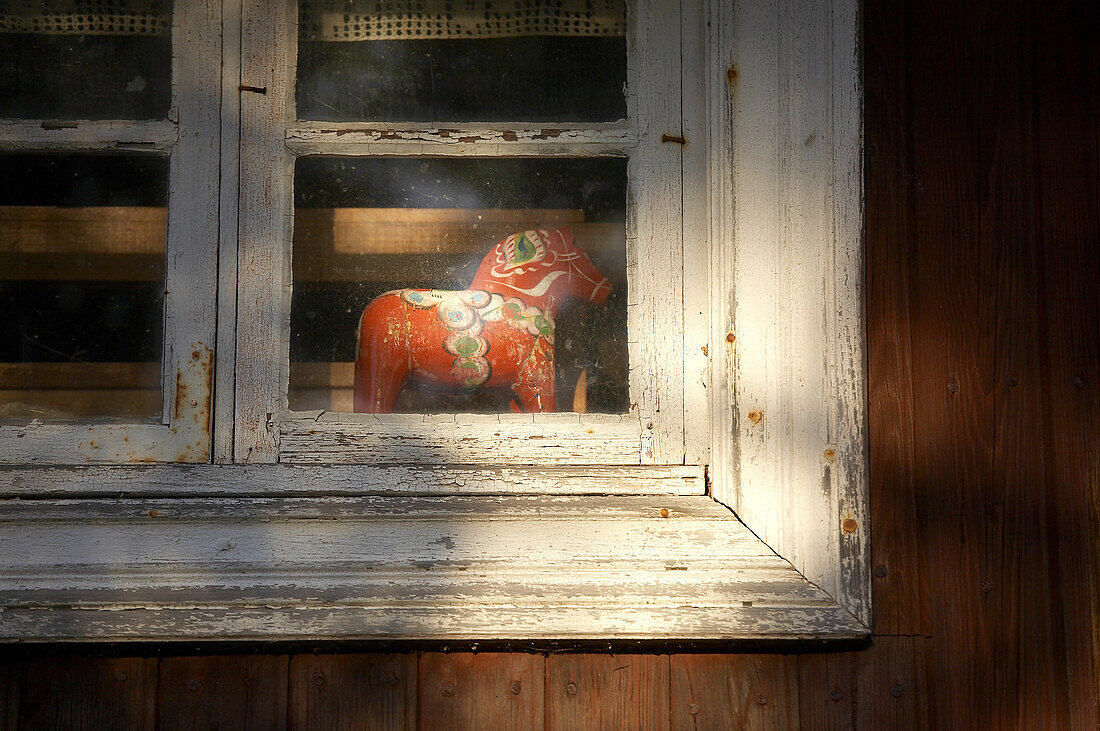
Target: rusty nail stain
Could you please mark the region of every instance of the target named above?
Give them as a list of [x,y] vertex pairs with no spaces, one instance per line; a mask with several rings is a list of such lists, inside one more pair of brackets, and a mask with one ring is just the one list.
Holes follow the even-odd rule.
[[152,518],[156,518],[159,516],[159,512],[155,509],[152,509],[148,511],[148,516]]
[[981,583],[980,587],[982,592],[986,593],[990,592],[993,588],[993,584],[990,580],[986,580]]
[[696,715],[699,713],[700,709],[699,705],[694,702],[690,702],[687,707],[688,713],[692,715]]
[[736,341],[736,337],[734,333],[730,332],[726,335],[725,339],[727,343],[733,343]]
[[200,353],[198,350],[194,350],[191,355],[192,359],[197,361],[200,357]]
[[441,684],[441,694],[445,697],[453,697],[455,694],[455,686],[453,682],[446,681]]
[[835,461],[836,453],[834,449],[828,448],[823,453],[824,457],[827,462],[831,463]]
[[948,392],[954,395],[958,394],[961,389],[961,385],[958,379],[954,377],[948,378],[947,387]]
[[311,677],[311,681],[314,685],[318,687],[323,686],[326,682],[326,678],[324,674],[320,672],[314,672]]
[[654,429],[654,423],[652,422],[648,422],[646,426],[647,430],[651,430]]
[[566,691],[568,695],[573,696],[577,695],[577,687],[575,683],[569,682],[566,686]]
[[735,65],[731,64],[728,68],[726,74],[728,83],[732,85],[736,82],[738,75],[738,71]]
[[858,529],[858,525],[857,521],[851,518],[849,518],[844,520],[842,526],[845,533],[853,533]]
[[116,669],[113,674],[114,679],[118,682],[125,682],[127,679],[127,674],[124,670],[120,669]]
[[886,566],[881,564],[876,566],[874,570],[874,575],[879,578],[885,578],[888,574],[888,570]]
[[389,673],[384,676],[383,681],[384,687],[394,687],[396,683],[396,677],[393,673]]
[[659,512],[661,518],[668,518],[669,516],[669,510],[666,508],[661,508]]
[[835,688],[830,691],[829,696],[830,699],[835,702],[842,700],[844,694],[842,690],[838,688]]
[[1083,388],[1085,385],[1085,380],[1080,376],[1078,375],[1073,377],[1072,382],[1073,386],[1079,389]]
[[707,345],[703,345],[702,347],[701,345],[701,351],[705,357],[709,355],[708,347]]
[[191,678],[187,683],[187,688],[192,691],[197,691],[201,690],[203,685],[201,681],[196,678]]
[[1019,382],[1017,376],[1009,376],[1005,379],[1008,386],[1013,387],[1017,386]]
[[902,685],[898,683],[894,683],[891,687],[889,692],[892,697],[897,698],[901,697],[904,689]]
[[509,688],[511,694],[515,695],[519,695],[522,689],[522,685],[520,681],[515,680],[510,683]]
[[767,704],[768,700],[765,694],[761,693],[756,696],[756,703],[762,706]]
[[758,410],[753,410],[748,412],[747,417],[751,423],[755,425],[761,423],[763,416],[762,411]]

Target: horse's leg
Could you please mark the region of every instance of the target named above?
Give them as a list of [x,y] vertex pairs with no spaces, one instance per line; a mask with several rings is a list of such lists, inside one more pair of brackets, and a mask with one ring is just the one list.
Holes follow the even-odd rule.
[[520,369],[513,390],[518,399],[520,406],[525,413],[544,412],[556,412],[556,385],[553,358],[545,356],[541,350],[536,350]]
[[403,342],[391,337],[387,341],[385,327],[366,327],[367,323],[361,323],[354,374],[354,408],[356,412],[379,413],[391,413],[410,372],[409,355]]

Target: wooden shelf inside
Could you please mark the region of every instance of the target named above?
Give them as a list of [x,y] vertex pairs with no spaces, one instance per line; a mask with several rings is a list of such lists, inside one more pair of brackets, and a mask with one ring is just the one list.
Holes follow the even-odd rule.
[[[478,259],[491,245],[510,233],[536,228],[573,226],[579,245],[591,254],[604,250],[621,250],[625,245],[623,223],[585,223],[584,210],[558,209],[305,208],[295,210],[294,271],[295,281],[401,281],[414,265],[422,277]],[[98,207],[0,206],[0,271],[7,280],[157,281],[163,279],[167,209],[154,207]]]

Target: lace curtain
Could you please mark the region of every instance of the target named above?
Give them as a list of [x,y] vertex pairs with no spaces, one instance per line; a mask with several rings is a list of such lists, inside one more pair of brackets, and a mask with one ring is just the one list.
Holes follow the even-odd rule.
[[[509,37],[535,35],[580,36],[621,36],[625,34],[625,0],[301,0],[299,35],[304,41],[347,41]],[[0,32],[78,35],[163,35],[171,32],[171,0],[0,0]]]
[[0,32],[51,35],[168,35],[171,31],[171,0],[28,0],[0,0]]

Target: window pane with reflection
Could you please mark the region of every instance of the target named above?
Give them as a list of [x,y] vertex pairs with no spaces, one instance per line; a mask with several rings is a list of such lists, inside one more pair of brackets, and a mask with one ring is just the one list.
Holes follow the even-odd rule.
[[628,408],[625,247],[626,159],[620,158],[447,158],[315,156],[296,160],[289,405],[293,410],[439,412],[582,411],[624,414]]
[[161,415],[161,365],[168,159],[153,154],[65,154],[0,154],[0,421],[17,422],[98,418],[155,419]]

